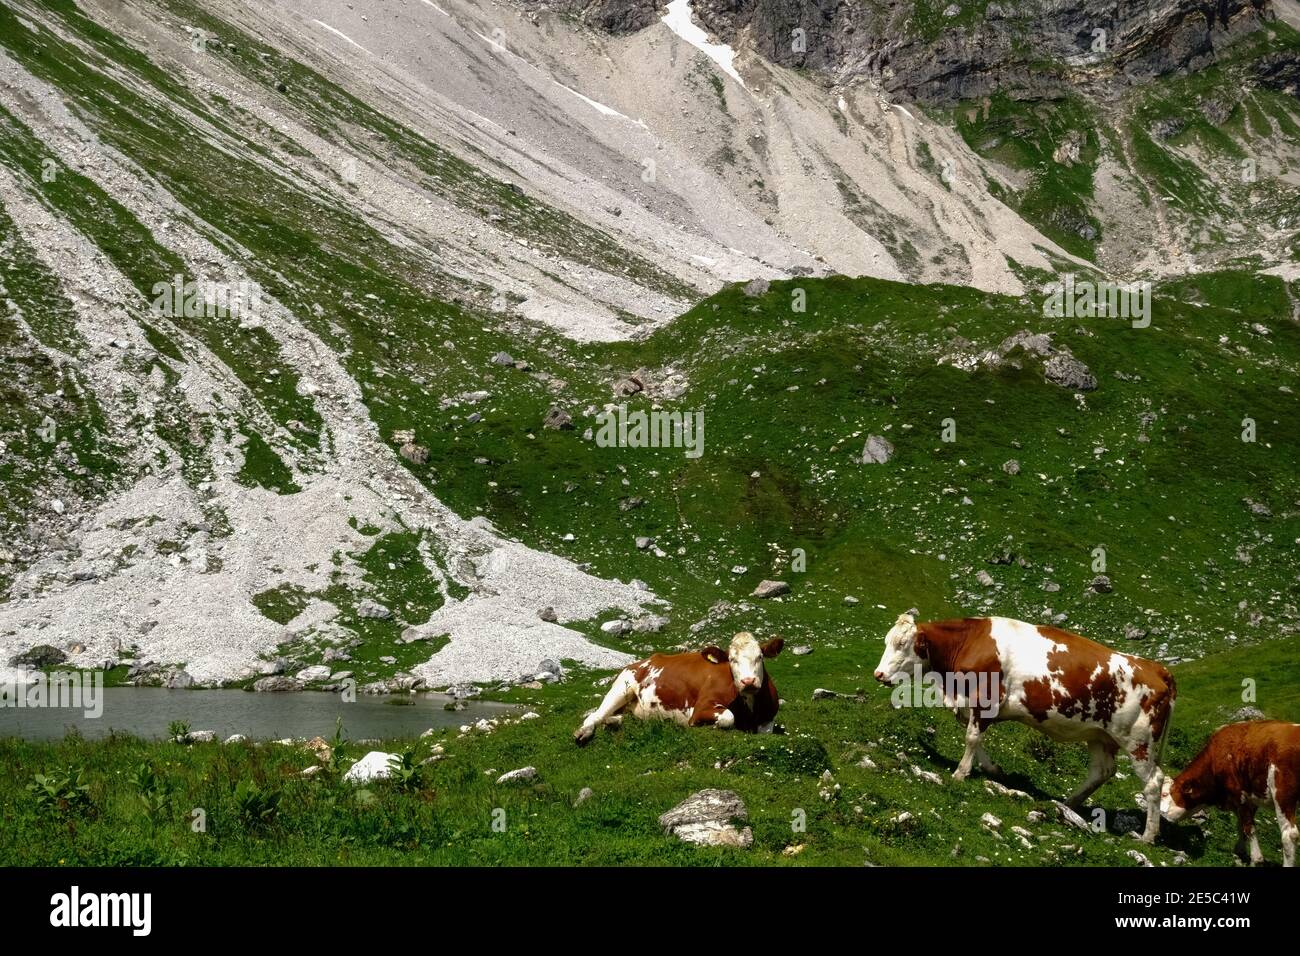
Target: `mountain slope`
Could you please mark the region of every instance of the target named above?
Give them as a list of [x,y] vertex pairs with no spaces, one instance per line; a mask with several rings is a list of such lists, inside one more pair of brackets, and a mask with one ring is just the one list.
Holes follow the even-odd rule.
[[[4,660],[34,644],[57,644],[76,663],[159,681],[250,682],[278,655],[292,668],[352,655],[367,681],[414,673],[432,684],[527,677],[549,656],[609,667],[650,640],[610,647],[597,623],[617,613],[664,631],[654,642],[692,641],[763,613],[735,603],[804,548],[814,602],[768,623],[804,634],[860,632],[838,599],[854,591],[891,610],[915,604],[934,614],[990,608],[1035,619],[1059,616],[1098,636],[1149,630],[1154,654],[1188,656],[1294,621],[1294,405],[1295,330],[1288,258],[1289,206],[1268,190],[1286,178],[1295,121],[1286,65],[1296,35],[1273,21],[1224,45],[1211,69],[1136,85],[1108,106],[1089,92],[931,107],[897,103],[870,77],[835,86],[738,48],[735,77],[659,19],[614,38],[558,15],[465,3],[247,5],[230,1],[9,2],[0,7],[0,269],[5,367],[0,639]],[[1087,275],[1117,258],[1163,272],[1228,259],[1238,271],[1168,281],[1151,329],[1043,319],[1038,288],[1061,270]],[[581,437],[622,377],[644,367],[652,387],[632,401],[705,414],[707,455],[598,448]],[[1093,370],[1101,387],[1078,397],[1025,371],[961,371],[1019,331],[1050,332]],[[241,314],[167,313],[157,302],[174,277],[229,288],[255,282],[261,302]],[[1243,142],[1259,152],[1260,181],[1220,197],[1204,185],[1243,158]],[[1025,558],[995,592],[976,591],[970,580],[989,555],[1010,548]],[[1086,598],[1093,548],[1118,556],[1114,596]],[[889,469],[857,463],[869,432],[890,435],[900,454]],[[1263,78],[1218,122],[1203,108],[1248,73]],[[1174,113],[1188,122],[1164,140],[1142,131]],[[753,299],[724,283],[758,277],[775,283]],[[573,431],[542,427],[552,405],[574,418]],[[1213,220],[1236,208],[1254,210],[1233,228]],[[1244,417],[1259,423],[1259,443],[1240,441]],[[946,417],[957,423],[958,442],[936,440]]]

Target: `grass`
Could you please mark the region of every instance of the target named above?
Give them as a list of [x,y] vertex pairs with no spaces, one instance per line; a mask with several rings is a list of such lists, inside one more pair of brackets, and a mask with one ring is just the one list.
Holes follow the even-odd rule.
[[[289,145],[251,135],[247,116],[225,98],[196,96],[170,73],[58,0],[46,6],[59,32],[0,7],[0,45],[22,66],[58,88],[94,133],[156,176],[214,244],[230,253],[342,361],[381,436],[409,428],[430,454],[423,464],[396,459],[462,517],[485,516],[509,538],[574,559],[602,577],[643,580],[672,606],[662,634],[609,639],[592,620],[577,628],[626,651],[723,642],[743,628],[815,649],[774,663],[787,734],[766,739],[633,723],[577,752],[567,737],[607,676],[578,672],[562,686],[509,694],[543,714],[485,737],[453,739],[410,794],[298,777],[307,758],[290,748],[174,744],[133,740],[0,741],[0,861],[119,863],[351,862],[548,863],[688,862],[1129,864],[1127,838],[1035,826],[1035,851],[981,829],[981,812],[1019,825],[1083,776],[1083,755],[1010,726],[993,732],[989,748],[1036,804],[994,796],[980,782],[926,784],[910,765],[947,773],[960,750],[955,723],[941,714],[892,711],[869,677],[888,621],[911,605],[928,618],[994,612],[1063,626],[1178,665],[1182,694],[1169,761],[1176,766],[1240,704],[1243,679],[1254,678],[1264,711],[1293,718],[1298,598],[1293,551],[1300,534],[1300,437],[1293,396],[1278,390],[1300,372],[1300,337],[1283,283],[1242,270],[1192,276],[1163,284],[1145,331],[1114,320],[1048,320],[1035,299],[845,277],[777,282],[755,299],[730,286],[634,343],[573,343],[543,328],[476,310],[474,292],[387,239],[329,190],[303,191],[279,164]],[[0,317],[1,513],[10,522],[23,518],[44,489],[103,495],[133,431],[153,427],[191,485],[206,480],[212,436],[247,437],[241,481],[289,496],[311,477],[329,437],[301,378],[266,331],[155,315],[142,307],[130,316],[155,352],[132,369],[160,380],[156,416],[111,428],[74,361],[58,367],[28,341],[80,355],[72,308],[0,208],[0,281],[19,311]],[[514,171],[457,158],[318,75],[179,0],[165,8],[228,41],[211,53],[280,95],[297,120],[373,161],[407,163],[435,196],[498,211],[521,238],[610,263],[618,244],[507,187]],[[274,586],[253,599],[269,620],[287,624],[314,598],[336,604],[359,680],[377,679],[427,660],[446,640],[399,646],[399,634],[466,590],[451,580],[436,541],[415,530],[375,528],[319,592]],[[1103,134],[1084,104],[992,101],[988,117],[956,111],[958,128],[977,151],[1031,174],[1012,204],[1067,249],[1088,256],[1093,248],[1054,218],[1062,208],[1086,221]],[[153,284],[187,270],[145,223],[86,176],[62,169],[52,185],[39,177],[51,153],[15,116],[1,114],[0,156],[30,191],[95,244],[147,301]],[[662,407],[705,414],[705,455],[688,460],[679,449],[601,448],[581,437],[618,377],[638,368],[685,376],[686,391]],[[748,802],[757,847],[745,854],[687,848],[658,834],[655,817],[696,788],[732,786]],[[985,351],[1019,330],[1049,331],[1097,374],[1100,388],[1081,397],[1045,382],[1037,364],[964,372],[938,360],[955,349]],[[210,353],[231,375],[241,407],[192,418],[179,390],[186,365]],[[847,206],[910,272],[919,267],[904,228],[839,177]],[[1226,863],[1232,827],[1216,822],[1206,840],[1183,828],[1152,855],[1162,863],[1181,847],[1198,863]],[[1201,188],[1170,146],[1133,142],[1154,183],[1186,195]],[[24,789],[39,772],[59,791],[81,771],[89,802],[71,817]],[[859,463],[867,434],[886,435],[897,451],[887,466]],[[684,290],[642,262],[618,265],[645,286],[675,295]],[[1291,117],[1284,103],[1258,91],[1242,122]],[[497,789],[496,775],[529,763],[543,773],[536,787]],[[747,600],[761,578],[788,579],[792,595],[772,603]],[[1131,807],[1132,779],[1114,781],[1097,799],[1108,810]],[[34,432],[49,414],[68,444],[51,454]],[[571,410],[574,431],[541,428],[550,404]],[[281,647],[297,668],[320,660],[318,645]],[[1079,163],[1051,159],[1070,133],[1081,134]],[[1090,592],[1099,547],[1115,591]],[[363,596],[393,609],[388,621],[356,615]],[[500,350],[531,363],[530,372],[490,363]],[[849,693],[849,699],[812,703],[818,685]],[[199,805],[212,825],[195,834],[187,814]],[[791,831],[794,810],[807,812],[807,834]],[[1242,442],[1243,418],[1256,422],[1258,441]],[[496,808],[507,812],[505,832],[490,829]],[[822,799],[826,769],[841,789]],[[650,535],[665,557],[634,545]],[[1204,130],[1203,147],[1228,148]],[[597,796],[575,809],[583,785]],[[1149,633],[1123,642],[1129,624]]]
[[[1207,826],[1167,826],[1159,844],[1149,848],[1115,832],[1079,832],[1057,822],[1051,801],[1076,785],[1086,770],[1083,748],[1053,744],[1022,726],[996,726],[986,741],[1007,785],[1028,792],[1028,799],[996,795],[978,773],[962,783],[947,779],[963,746],[954,720],[943,712],[891,709],[886,689],[870,686],[861,697],[813,702],[810,691],[824,683],[850,690],[877,657],[880,633],[863,633],[853,645],[803,658],[781,657],[768,666],[782,693],[784,735],[757,736],[634,721],[578,750],[568,736],[601,692],[586,673],[540,691],[513,692],[542,717],[503,726],[490,735],[447,733],[381,745],[389,753],[413,747],[417,763],[439,746],[446,756],[421,770],[408,790],[382,782],[358,788],[327,773],[304,779],[299,771],[315,762],[307,750],[279,745],[180,744],[119,736],[40,743],[0,738],[0,762],[9,770],[0,782],[0,863],[44,865],[863,865],[1135,865],[1126,852],[1137,847],[1159,866],[1183,852],[1192,864],[1230,866],[1236,828],[1228,814],[1215,814]],[[1300,642],[1294,638],[1227,652],[1176,667],[1180,696],[1166,766],[1180,768],[1212,730],[1239,706],[1242,677],[1260,677],[1258,707],[1283,719],[1300,720]],[[704,786],[733,789],[746,801],[755,844],[748,850],[696,848],[660,833],[657,816]],[[62,780],[78,776],[87,788],[85,804],[67,812],[52,808],[24,788],[39,774]],[[1136,780],[1124,765],[1093,801],[1113,830],[1118,810],[1132,811]],[[526,764],[538,768],[539,781],[516,788],[494,784],[498,775]],[[1265,823],[1259,831],[1268,858],[1280,859],[1276,829]],[[1001,839],[979,824],[985,812],[1003,820]],[[145,795],[136,780],[142,765],[157,779]],[[1015,825],[1031,832],[1031,850],[1008,832]],[[203,809],[207,831],[192,829],[195,807]],[[915,775],[912,766],[941,775],[937,785]],[[372,747],[349,744],[348,760]],[[584,786],[595,793],[575,807]],[[867,755],[877,768],[858,766]]]

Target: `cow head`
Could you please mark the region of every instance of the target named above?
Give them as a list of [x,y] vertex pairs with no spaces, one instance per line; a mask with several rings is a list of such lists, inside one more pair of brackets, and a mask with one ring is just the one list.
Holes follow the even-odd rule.
[[1176,823],[1186,815],[1197,810],[1208,802],[1209,793],[1203,792],[1200,783],[1194,775],[1185,772],[1174,778],[1166,777],[1162,786],[1160,810],[1162,816],[1172,823]]
[[727,656],[736,690],[742,695],[754,695],[761,689],[766,679],[764,663],[764,658],[775,658],[783,648],[784,640],[778,637],[760,645],[750,632],[742,632],[735,635],[730,644]]
[[874,675],[877,680],[888,685],[894,685],[912,677],[915,668],[925,663],[925,642],[917,627],[915,617],[910,612],[901,615],[885,637],[885,648]]

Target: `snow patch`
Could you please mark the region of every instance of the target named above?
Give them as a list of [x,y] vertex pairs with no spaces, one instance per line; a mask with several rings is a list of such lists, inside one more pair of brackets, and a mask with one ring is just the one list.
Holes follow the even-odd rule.
[[661,21],[672,31],[688,43],[694,46],[715,62],[721,70],[743,87],[746,85],[733,65],[735,54],[730,45],[709,43],[709,34],[693,21],[690,0],[671,0],[667,7],[667,12]]
[[311,21],[366,53],[370,52],[347,35],[332,26],[317,19]]

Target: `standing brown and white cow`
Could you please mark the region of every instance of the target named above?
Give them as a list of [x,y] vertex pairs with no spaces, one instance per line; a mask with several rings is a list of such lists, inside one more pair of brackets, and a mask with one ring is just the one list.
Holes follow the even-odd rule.
[[1141,839],[1152,843],[1160,830],[1159,798],[1163,781],[1159,763],[1176,695],[1174,679],[1163,665],[1112,650],[1091,640],[1060,629],[999,617],[917,622],[912,614],[903,614],[886,636],[884,652],[875,672],[876,679],[891,685],[932,672],[971,687],[978,676],[982,686],[997,686],[996,700],[977,704],[965,696],[945,694],[945,702],[966,725],[965,751],[953,777],[964,780],[976,758],[985,772],[997,772],[981,745],[981,735],[994,722],[1015,721],[1032,726],[1056,740],[1087,742],[1091,759],[1088,777],[1066,802],[1076,809],[1115,773],[1117,752],[1127,753],[1144,785],[1148,819]]
[[1278,721],[1255,721],[1230,724],[1218,729],[1188,766],[1163,788],[1160,812],[1172,823],[1202,807],[1212,806],[1236,812],[1240,835],[1237,852],[1242,853],[1248,841],[1252,865],[1263,861],[1254,825],[1257,808],[1272,803],[1280,829],[1284,867],[1294,867],[1299,832],[1296,821],[1297,802],[1300,797],[1300,725]]
[[680,654],[657,654],[629,665],[616,676],[601,705],[586,718],[573,737],[580,746],[593,739],[596,728],[631,706],[633,715],[642,719],[667,718],[689,726],[712,724],[717,727],[763,733],[771,733],[779,705],[778,693],[764,666],[764,659],[777,657],[785,641],[779,637],[760,645],[749,632],[736,633],[727,652],[715,646]]

